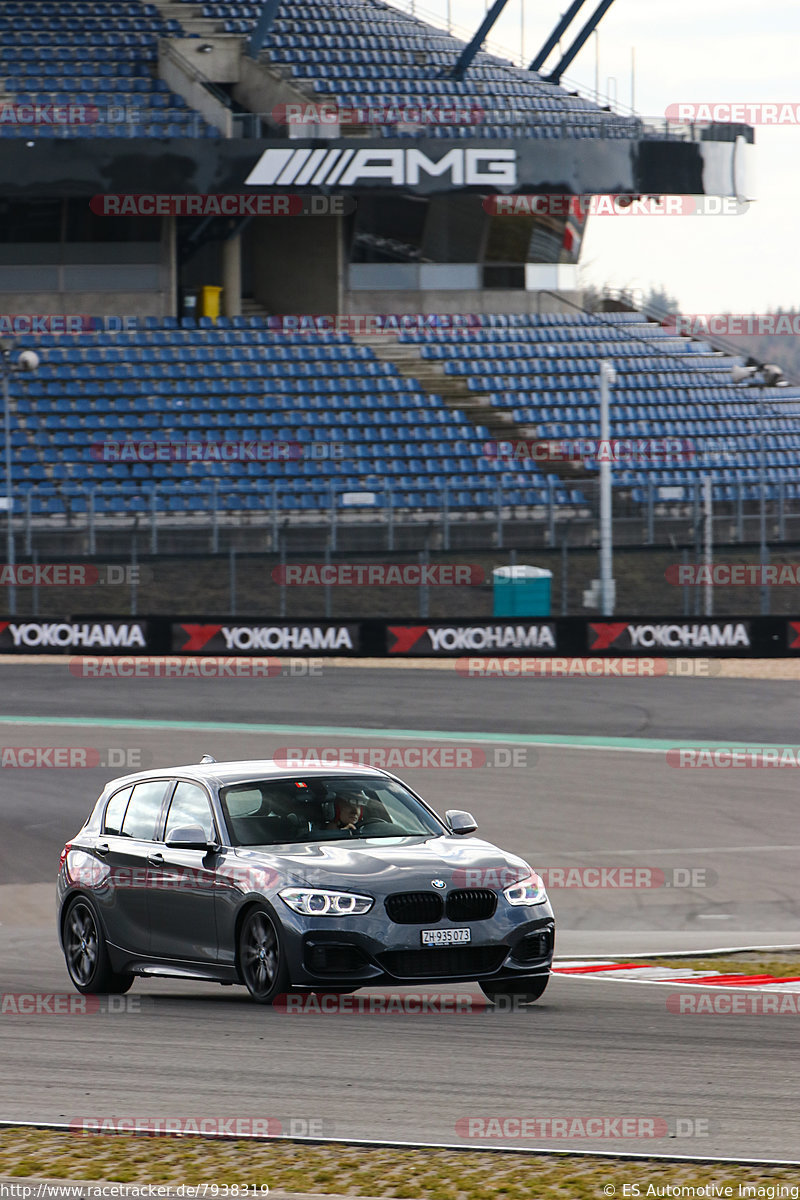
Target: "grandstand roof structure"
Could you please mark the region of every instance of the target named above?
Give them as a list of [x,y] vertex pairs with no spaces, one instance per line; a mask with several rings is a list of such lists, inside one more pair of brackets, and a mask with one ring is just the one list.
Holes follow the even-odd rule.
[[[532,191],[730,194],[753,131],[744,126],[683,127],[612,112],[529,71],[481,51],[459,81],[449,74],[464,44],[456,38],[379,0],[282,3],[256,60],[245,51],[263,6],[236,0],[160,3],[65,0],[54,13],[46,0],[8,0],[0,12],[0,137],[7,139],[4,190],[20,197],[60,186],[73,195],[113,178],[119,191],[154,190],[180,173],[186,193],[273,185],[262,155],[303,149],[341,151],[339,172],[306,171],[302,187],[328,189],[345,179],[353,190],[391,188],[400,177],[404,188],[422,194],[473,187],[487,191]],[[322,106],[326,115],[319,121],[286,122],[286,110],[306,103]],[[411,138],[422,169],[397,175]],[[49,139],[47,160],[24,143]],[[462,166],[471,154],[472,171]],[[348,169],[341,162],[353,151]],[[379,158],[395,149],[395,159]]]

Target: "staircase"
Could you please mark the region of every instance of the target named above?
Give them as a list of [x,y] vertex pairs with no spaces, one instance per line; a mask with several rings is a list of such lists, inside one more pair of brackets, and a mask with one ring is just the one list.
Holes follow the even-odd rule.
[[[427,395],[440,399],[453,410],[462,412],[473,425],[485,427],[496,441],[527,442],[532,448],[560,445],[559,439],[552,440],[541,438],[537,425],[515,422],[511,413],[492,405],[490,396],[468,389],[468,377],[447,374],[441,362],[423,359],[420,345],[397,342],[397,337],[377,334],[352,334],[352,341],[357,344],[368,346],[379,360],[391,363],[403,377],[413,379]],[[542,449],[535,463],[543,474],[552,474],[569,482],[588,477],[592,474],[584,468],[583,463],[560,460],[555,455],[550,459]],[[499,377],[498,382],[503,383],[503,377]]]
[[254,317],[265,319],[272,315],[269,310],[258,302],[251,298],[243,298],[241,300],[240,310],[242,316],[247,318]]

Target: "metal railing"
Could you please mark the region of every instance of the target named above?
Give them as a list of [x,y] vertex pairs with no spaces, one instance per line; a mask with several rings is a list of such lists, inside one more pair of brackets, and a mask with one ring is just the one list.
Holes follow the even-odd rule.
[[[485,503],[462,504],[458,494],[464,490],[444,483],[423,507],[406,503],[400,490],[386,486],[372,489],[372,502],[346,503],[343,494],[331,486],[326,504],[315,507],[287,503],[276,484],[266,493],[213,480],[189,492],[147,484],[122,496],[114,486],[42,485],[18,490],[13,525],[22,553],[31,556],[37,532],[59,530],[82,534],[89,554],[94,554],[100,532],[132,528],[146,536],[151,554],[158,554],[162,533],[177,528],[201,534],[212,554],[219,551],[223,529],[257,528],[267,533],[270,546],[278,547],[282,530],[324,526],[335,552],[340,529],[369,526],[374,544],[393,551],[400,526],[435,529],[438,547],[450,550],[454,533],[479,522],[487,529],[490,544],[500,549],[507,544],[506,527],[524,524],[536,527],[541,545],[559,546],[567,532],[576,545],[594,541],[598,522],[597,479],[593,476],[571,484],[547,475],[539,504],[519,503],[515,495],[525,488],[505,484],[483,488]],[[736,483],[714,478],[711,472],[700,470],[686,483],[669,486],[646,481],[640,485],[614,489],[614,524],[634,523],[644,544],[656,545],[660,527],[663,541],[675,522],[694,524],[702,507],[703,478],[712,476],[716,517],[729,523],[732,541],[745,542],[750,521],[760,517],[760,494],[763,481],[765,505],[774,523],[773,540],[787,541],[787,524],[800,518],[800,480],[763,476],[759,471],[739,472]],[[127,501],[128,507],[109,506],[112,499]]]

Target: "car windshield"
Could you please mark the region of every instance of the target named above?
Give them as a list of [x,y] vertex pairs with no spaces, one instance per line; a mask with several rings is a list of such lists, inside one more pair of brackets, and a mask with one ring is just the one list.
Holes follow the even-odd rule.
[[278,780],[254,780],[220,788],[220,800],[233,844],[239,846],[253,846],[302,843],[333,840],[422,836],[441,836],[446,829],[405,787],[395,781],[351,776],[332,777],[322,779],[297,777]]

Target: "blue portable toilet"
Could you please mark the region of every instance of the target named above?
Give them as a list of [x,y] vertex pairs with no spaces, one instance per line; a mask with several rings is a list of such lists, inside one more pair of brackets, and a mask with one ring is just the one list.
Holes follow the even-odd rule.
[[493,569],[493,615],[497,617],[549,617],[551,613],[551,591],[552,571],[528,565],[515,565]]

